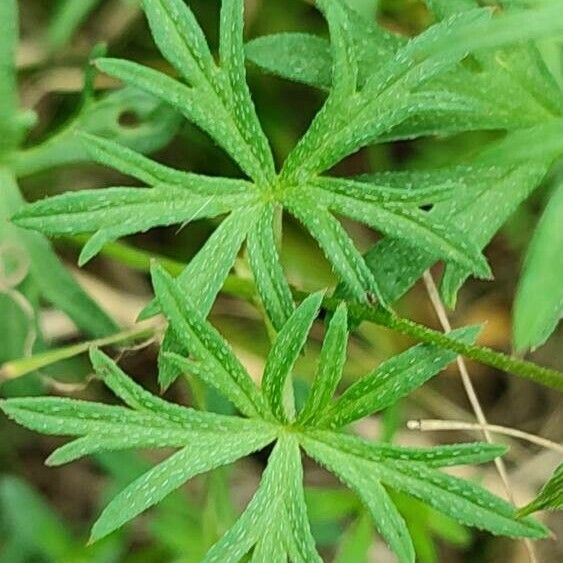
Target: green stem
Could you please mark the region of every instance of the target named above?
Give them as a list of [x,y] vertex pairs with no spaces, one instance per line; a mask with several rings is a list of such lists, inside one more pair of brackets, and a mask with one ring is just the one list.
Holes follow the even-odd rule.
[[[173,276],[178,276],[185,269],[186,264],[168,257],[156,254],[140,249],[131,246],[121,242],[112,242],[105,245],[100,254],[101,255],[115,260],[124,265],[145,273],[150,273],[151,262],[156,261]],[[256,293],[254,285],[251,281],[239,278],[235,276],[228,276],[223,287],[222,291],[229,295],[249,300],[253,299]],[[77,248],[81,249],[90,237],[86,236],[71,236],[62,238],[63,242]]]
[[[436,345],[455,352],[463,356],[484,364],[542,384],[563,392],[563,373],[553,369],[543,367],[531,362],[509,356],[486,347],[460,342],[441,332],[429,328],[407,319],[399,317],[379,307],[356,306],[352,305],[351,309],[362,320],[378,324],[422,342]],[[331,310],[335,304],[331,304]]]
[[[383,326],[401,334],[411,337],[418,341],[436,345],[455,352],[465,357],[495,368],[558,390],[563,392],[563,373],[553,369],[543,367],[529,361],[518,359],[485,347],[462,343],[445,334],[409,320],[397,316],[381,307],[356,304],[350,304],[350,313],[357,318]],[[158,260],[172,275],[177,275],[184,269],[185,265],[169,258],[157,256],[119,242],[115,242],[105,246],[101,253],[135,269],[149,273],[151,260]],[[251,301],[256,294],[252,282],[229,275],[222,290],[228,294]],[[323,304],[326,310],[335,310],[340,301],[333,298],[326,298]],[[86,239],[79,237],[64,239],[73,245],[81,247]],[[294,297],[300,301],[307,295],[297,289],[293,289]]]
[[11,361],[4,363],[0,370],[0,383],[4,380],[9,380],[18,378],[37,370],[41,369],[59,362],[79,355],[86,352],[92,347],[101,347],[124,342],[134,342],[153,337],[158,331],[159,327],[145,325],[144,327],[138,327],[106,337],[76,344],[52,350],[34,355],[29,357]]

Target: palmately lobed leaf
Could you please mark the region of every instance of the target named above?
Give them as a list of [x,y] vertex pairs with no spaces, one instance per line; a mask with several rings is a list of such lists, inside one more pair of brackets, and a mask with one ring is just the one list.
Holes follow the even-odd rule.
[[0,403],[0,408],[11,418],[28,428],[48,434],[74,436],[78,438],[54,452],[47,461],[52,465],[59,465],[93,453],[138,448],[153,448],[172,447],[181,449],[166,460],[154,467],[131,484],[111,502],[103,512],[92,530],[92,541],[102,538],[162,499],[170,492],[195,475],[232,462],[268,445],[276,437],[276,428],[259,420],[254,421],[202,412],[172,404],[152,395],[133,382],[106,356],[93,349],[91,356],[96,371],[104,381],[130,408],[56,397],[5,400]]
[[[260,49],[285,48],[271,68],[292,77],[330,90],[326,102],[277,175],[270,146],[258,119],[245,77],[242,0],[222,0],[217,62],[190,8],[183,0],[144,0],[143,5],[156,44],[184,82],[133,62],[98,58],[97,68],[169,104],[204,131],[228,153],[251,181],[206,177],[168,168],[110,140],[82,135],[82,142],[94,159],[142,181],[151,188],[117,188],[68,194],[39,202],[16,214],[16,223],[50,234],[95,233],[81,255],[81,263],[98,253],[106,242],[160,225],[185,224],[196,219],[228,215],[176,281],[158,267],[151,268],[157,300],[144,310],[146,317],[161,310],[169,321],[159,360],[164,388],[183,372],[218,390],[245,417],[223,416],[172,404],[140,388],[105,355],[93,349],[90,357],[95,370],[126,407],[51,397],[0,401],[0,408],[18,423],[36,431],[76,438],[49,456],[48,463],[58,465],[95,453],[136,448],[172,447],[179,450],[132,482],[110,502],[92,529],[92,541],[101,539],[161,500],[192,477],[233,462],[275,443],[259,488],[238,521],[211,549],[203,561],[319,561],[305,502],[301,448],[358,494],[379,532],[402,562],[414,562],[415,552],[407,525],[390,493],[397,491],[414,497],[462,523],[507,536],[541,538],[547,530],[530,518],[517,519],[513,507],[473,483],[438,472],[436,468],[487,462],[504,453],[505,447],[487,444],[463,444],[431,448],[406,448],[367,441],[342,431],[343,427],[390,406],[429,380],[456,358],[454,353],[422,344],[385,362],[334,399],[345,363],[348,326],[346,306],[340,305],[329,322],[315,380],[302,411],[295,416],[292,371],[322,304],[323,292],[309,296],[296,308],[280,262],[278,225],[284,209],[296,217],[316,239],[343,283],[345,297],[366,304],[390,301],[384,279],[397,274],[401,291],[438,258],[447,262],[442,289],[451,299],[469,272],[485,277],[491,273],[480,251],[510,212],[531,190],[548,165],[548,158],[523,166],[511,161],[492,168],[486,160],[503,153],[524,154],[526,133],[511,134],[471,168],[375,175],[370,178],[335,178],[320,176],[343,158],[374,142],[461,130],[515,127],[556,116],[562,107],[539,64],[525,77],[513,56],[496,65],[497,47],[563,29],[563,18],[551,5],[530,14],[515,11],[499,17],[467,0],[432,1],[441,21],[410,41],[380,30],[340,0],[320,0],[316,3],[327,18],[331,42],[302,35],[289,35],[255,42],[246,50],[260,59]],[[205,320],[245,241],[256,285],[276,334],[259,389],[223,337]],[[373,254],[363,257],[334,214],[346,216],[388,236]],[[561,141],[557,118],[533,129],[548,133],[546,147],[550,158],[560,155]],[[491,111],[498,99],[528,93],[521,105],[505,103],[497,114]],[[472,52],[484,75],[479,79],[461,63]],[[478,329],[471,327],[454,332],[451,337],[472,343]],[[528,62],[535,56],[528,46],[516,51]],[[516,186],[508,201],[499,206],[497,199]],[[479,178],[478,191],[466,189]],[[488,87],[496,71],[501,77]],[[419,208],[432,203],[430,213]]]
[[[295,423],[288,403],[292,368],[318,313],[324,294],[313,294],[298,307],[280,331],[266,363],[263,395],[223,339],[160,268],[154,268],[153,275],[157,297],[180,342],[188,344],[192,358],[170,355],[180,368],[216,388],[249,418],[217,415],[169,403],[139,387],[104,354],[93,349],[90,356],[96,372],[128,408],[60,398],[13,399],[0,403],[0,408],[20,424],[43,433],[75,436],[75,440],[56,450],[48,459],[49,465],[63,464],[93,453],[139,448],[171,447],[179,450],[135,480],[112,500],[92,529],[92,541],[101,539],[158,502],[192,477],[233,462],[276,441],[259,489],[235,525],[211,548],[204,561],[237,561],[251,552],[254,561],[264,561],[269,556],[296,561],[320,561],[310,527],[305,501],[300,447],[360,496],[380,533],[402,562],[414,562],[414,550],[408,529],[387,489],[397,490],[413,496],[462,523],[495,533],[518,537],[544,537],[546,530],[531,519],[516,520],[512,507],[474,484],[437,472],[435,468],[490,461],[505,452],[505,447],[488,444],[461,444],[432,448],[406,448],[369,441],[340,431],[323,430],[316,428],[336,420],[335,429],[344,422],[339,411],[354,413],[349,422],[392,403],[444,367],[454,357],[432,347],[416,347],[381,366],[342,395],[354,408],[342,408],[341,398],[330,406],[329,401],[336,389],[345,358],[347,331],[346,306],[340,306],[330,320],[317,377],[306,405]],[[455,337],[472,341],[477,329],[469,328],[458,331]],[[364,396],[356,391],[359,385],[373,392],[365,394],[369,408],[363,412]]]
[[[472,10],[442,21],[409,42],[379,30],[340,1],[319,3],[328,20],[331,37],[333,84],[327,101],[276,177],[269,146],[260,126],[245,80],[242,34],[242,1],[225,1],[221,13],[219,61],[214,61],[198,23],[185,2],[154,0],[146,2],[146,13],[157,44],[187,84],[135,63],[111,59],[98,59],[99,68],[170,103],[212,136],[240,166],[253,182],[204,177],[169,169],[104,140],[87,138],[85,144],[97,160],[150,184],[153,190],[114,188],[91,194],[68,194],[49,202],[38,202],[14,218],[22,225],[55,235],[82,232],[95,233],[80,257],[82,265],[113,239],[161,225],[181,224],[200,218],[231,213],[177,281],[188,292],[191,280],[196,280],[191,293],[204,296],[200,311],[206,315],[246,238],[251,268],[267,313],[275,329],[279,330],[294,308],[279,260],[276,223],[284,208],[304,224],[322,248],[346,288],[346,297],[369,304],[376,297],[384,306],[391,302],[377,280],[396,266],[387,264],[373,273],[333,213],[343,215],[387,235],[384,242],[404,265],[404,255],[416,248],[414,265],[443,259],[448,267],[444,289],[452,299],[458,284],[470,273],[487,279],[491,272],[480,250],[483,243],[465,235],[452,214],[422,211],[419,207],[429,203],[442,210],[464,196],[449,190],[452,184],[428,185],[418,190],[350,179],[323,178],[318,175],[352,152],[412,118],[417,124],[420,116],[459,111],[461,121],[475,102],[486,115],[472,91],[448,91],[446,76],[466,52],[451,44],[456,37],[470,50],[480,48],[467,31],[480,22],[489,25],[490,15],[488,10]],[[359,70],[368,50],[377,54],[378,63],[370,75]],[[510,32],[498,42],[514,41],[512,23],[501,20]],[[158,312],[153,303],[144,316]],[[217,263],[217,269],[209,268],[207,263]]]

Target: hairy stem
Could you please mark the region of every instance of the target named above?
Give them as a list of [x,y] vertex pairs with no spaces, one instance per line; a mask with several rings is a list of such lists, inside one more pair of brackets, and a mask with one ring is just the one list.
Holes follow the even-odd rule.
[[555,389],[563,392],[563,373],[556,370],[540,366],[532,362],[515,358],[487,347],[462,343],[440,332],[382,310],[373,308],[364,308],[362,310],[362,319],[376,323],[413,338],[419,341],[434,344],[481,363]]
[[[486,347],[460,342],[443,333],[399,316],[381,307],[358,304],[349,304],[350,312],[353,317],[380,325],[419,341],[436,345],[478,362],[558,390],[563,392],[563,373],[556,370],[540,366],[535,363],[513,357]],[[151,260],[159,261],[172,275],[177,275],[186,267],[182,263],[128,246],[118,241],[105,246],[101,254],[143,272],[149,272]],[[252,281],[230,276],[226,280],[223,289],[224,293],[251,301],[255,295],[255,289]],[[340,302],[337,298],[325,298],[323,305],[326,310],[334,311]],[[75,246],[81,247],[84,242],[83,238],[72,237],[64,240]],[[306,295],[293,287],[294,298],[301,299]]]
[[100,347],[129,342],[137,342],[154,336],[162,327],[156,326],[153,322],[150,326],[145,323],[141,326],[114,334],[107,337],[89,341],[51,350],[21,359],[5,362],[0,369],[0,382],[15,379],[64,360],[77,356],[86,352],[92,347]]

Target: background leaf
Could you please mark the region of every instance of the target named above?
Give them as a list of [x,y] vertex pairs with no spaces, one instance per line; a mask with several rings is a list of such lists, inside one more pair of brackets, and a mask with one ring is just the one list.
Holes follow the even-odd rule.
[[555,329],[563,313],[563,285],[560,280],[563,269],[563,231],[561,227],[563,216],[563,183],[559,183],[551,198],[530,244],[524,265],[522,277],[519,283],[514,308],[514,341],[517,349],[522,350],[536,347],[544,343]]

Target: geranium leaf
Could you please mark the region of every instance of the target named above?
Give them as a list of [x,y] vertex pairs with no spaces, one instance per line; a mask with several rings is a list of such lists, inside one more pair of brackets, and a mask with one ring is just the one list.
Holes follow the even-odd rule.
[[152,227],[191,222],[204,217],[214,217],[232,210],[240,205],[244,205],[252,195],[240,196],[197,196],[177,186],[158,186],[152,189],[142,188],[107,188],[103,190],[84,190],[77,192],[72,192],[46,199],[24,208],[14,216],[14,222],[20,226],[41,231],[51,235],[63,235],[96,232],[83,249],[80,258],[80,264],[84,264],[99,252],[106,243],[130,234],[146,231]]
[[393,205],[393,203],[384,203],[376,204],[339,193],[333,193],[328,197],[323,197],[323,192],[312,187],[308,187],[310,198],[325,204],[333,211],[351,218],[379,230],[393,238],[402,239],[410,246],[424,248],[428,252],[433,252],[444,259],[468,266],[481,277],[490,277],[490,270],[478,247],[453,225],[449,225],[444,221],[436,221],[429,213],[416,209],[410,209],[404,205]]
[[[453,182],[456,196],[450,200],[438,202],[427,215],[438,222],[448,222],[464,233],[469,233],[477,245],[483,248],[516,208],[534,189],[547,169],[543,165],[510,166],[488,166],[476,164],[428,171],[414,171],[371,175],[364,179],[379,183],[387,182],[391,185],[416,185],[421,188],[446,182]],[[371,267],[384,295],[388,302],[394,302],[413,286],[426,270],[438,260],[438,255],[422,247],[416,248],[412,244],[389,237],[372,247],[365,257],[366,263]],[[467,269],[449,264],[446,269],[446,277],[442,283],[443,297],[452,305],[461,281],[467,276]]]
[[246,81],[244,46],[243,39],[244,15],[244,0],[223,0],[221,8],[220,37],[219,51],[220,55],[220,65],[230,86],[230,91],[225,96],[225,103],[229,104],[231,111],[246,142],[259,162],[268,179],[275,177],[275,170],[272,153],[267,139],[263,131],[256,113],[248,85]]
[[424,463],[426,466],[436,468],[489,462],[503,455],[508,449],[504,446],[495,444],[479,443],[465,443],[443,446],[437,446],[430,448],[417,448],[396,446],[384,443],[375,442],[351,435],[323,430],[308,430],[306,435],[316,440],[337,447],[342,451],[376,462],[382,462],[386,460],[398,460]]
[[[378,479],[384,486],[404,492],[419,499],[461,523],[498,534],[514,537],[525,537],[538,538],[545,537],[548,532],[546,528],[533,519],[517,520],[514,507],[475,484],[431,469],[420,463],[387,460],[383,463],[372,462],[340,451],[337,447],[314,441],[307,441],[304,445],[308,453],[328,469],[337,472],[349,466],[356,467],[360,475],[370,476],[371,479]],[[368,494],[370,489],[361,488],[363,495]]]

